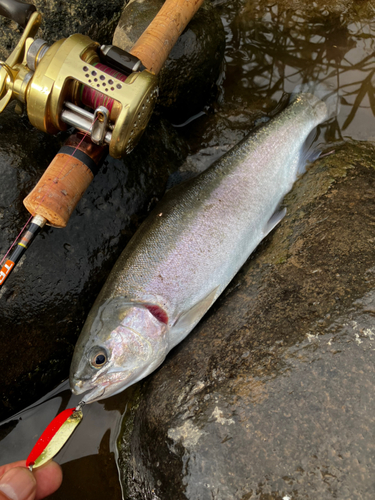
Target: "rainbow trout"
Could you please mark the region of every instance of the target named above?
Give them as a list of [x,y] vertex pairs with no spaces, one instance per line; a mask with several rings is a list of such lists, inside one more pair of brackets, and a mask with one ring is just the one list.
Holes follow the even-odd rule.
[[264,126],[241,142],[200,175],[170,190],[137,231],[117,261],[89,314],[76,346],[71,366],[70,381],[72,391],[77,395],[89,391],[82,400],[87,403],[108,397],[121,391],[148,375],[161,364],[170,350],[186,337],[222,292],[259,243],[283,217],[283,212],[275,213],[285,194],[289,191],[306,161],[306,140],[314,128],[332,115],[338,102],[324,102],[309,92],[295,95],[288,107]]

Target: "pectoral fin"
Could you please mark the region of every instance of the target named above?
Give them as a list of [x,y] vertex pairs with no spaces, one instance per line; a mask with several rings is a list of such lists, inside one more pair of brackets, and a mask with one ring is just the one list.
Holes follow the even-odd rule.
[[215,287],[209,294],[188,310],[181,313],[170,331],[171,347],[179,343],[194,327],[208,310],[216,299],[219,293],[219,287]]

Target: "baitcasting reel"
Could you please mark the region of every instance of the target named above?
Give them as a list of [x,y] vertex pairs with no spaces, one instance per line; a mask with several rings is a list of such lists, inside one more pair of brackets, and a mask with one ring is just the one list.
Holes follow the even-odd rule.
[[92,142],[100,146],[109,145],[109,153],[112,157],[119,158],[128,153],[134,148],[147,124],[152,113],[158,93],[157,84],[157,77],[146,69],[138,58],[117,47],[109,45],[101,47],[87,36],[78,33],[49,45],[42,39],[33,39],[41,23],[41,16],[31,4],[17,4],[28,10],[29,19],[21,39],[5,63],[0,61],[0,112],[2,112],[10,101],[17,100],[16,112],[22,113],[25,107],[30,121],[35,127],[50,134],[55,134],[66,129],[68,125],[89,134]]
[[[17,100],[16,111],[21,114],[25,107],[31,123],[40,130],[52,134],[66,129],[69,124],[79,130],[70,136],[50,164],[34,188],[22,202],[31,215],[31,222],[26,232],[21,231],[22,237],[0,270],[0,288],[32,242],[45,224],[61,228],[66,226],[75,207],[97,172],[108,151],[111,156],[119,158],[131,151],[137,143],[150,118],[158,95],[157,76],[178,38],[204,0],[166,0],[158,13],[138,40],[128,53],[115,46],[101,46],[85,35],[77,34],[56,42],[50,48],[44,40],[33,39],[41,23],[41,18],[34,6],[18,0],[0,0],[0,14],[13,20],[25,28],[23,35],[13,52],[5,62],[0,62],[0,114],[11,100]],[[18,237],[3,258],[2,264],[17,241]]]

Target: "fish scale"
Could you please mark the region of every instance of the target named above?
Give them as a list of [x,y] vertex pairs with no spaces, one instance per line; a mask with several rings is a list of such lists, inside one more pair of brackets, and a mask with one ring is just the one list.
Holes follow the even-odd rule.
[[[291,188],[306,160],[305,142],[311,132],[331,114],[326,104],[314,95],[306,93],[295,96],[287,108],[255,133],[246,138],[199,176],[170,190],[138,230],[117,261],[91,311],[76,346],[71,369],[71,387],[76,394],[91,390],[83,399],[88,402],[107,397],[120,391],[147,375],[162,363],[168,351],[189,333],[228,284],[263,238],[282,219],[282,213],[273,215],[285,195]],[[135,333],[150,346],[148,359],[137,355],[136,348],[129,357],[127,342],[135,342]],[[101,367],[94,360],[106,360]],[[101,352],[104,358],[98,358],[96,352]],[[129,337],[123,333],[132,330]]]
[[[108,281],[104,289],[109,294],[115,294],[141,300],[145,291],[149,297],[163,297],[165,306],[173,318],[182,310],[188,309],[218,285],[223,289],[264,236],[268,222],[281,200],[289,189],[298,172],[298,154],[307,136],[316,125],[306,113],[308,120],[291,106],[287,113],[294,117],[296,113],[305,129],[299,131],[300,139],[291,147],[285,140],[286,133],[295,133],[295,122],[293,131],[283,129],[284,117],[279,117],[269,126],[260,131],[249,141],[245,141],[210,169],[185,185],[172,189],[150,216],[120,257],[113,271],[117,279]],[[270,137],[277,146],[277,151],[269,151]],[[289,162],[289,176],[285,176],[285,161]],[[181,291],[181,281],[185,285]],[[282,182],[286,187],[280,189]],[[270,152],[273,162],[269,161]],[[226,260],[232,254],[232,260]],[[237,248],[233,249],[234,240]]]

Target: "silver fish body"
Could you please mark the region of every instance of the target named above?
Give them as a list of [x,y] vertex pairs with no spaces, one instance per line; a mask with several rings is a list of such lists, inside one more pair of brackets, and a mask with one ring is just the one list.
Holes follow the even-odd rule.
[[313,95],[307,93],[297,95],[287,108],[267,124],[236,146],[199,176],[170,190],[138,230],[117,261],[97,299],[89,315],[77,343],[72,362],[70,379],[73,392],[77,394],[90,390],[83,400],[89,402],[108,397],[124,389],[149,374],[163,362],[167,353],[190,332],[225,288],[256,247],[283,216],[275,212],[286,193],[290,190],[305,159],[305,141],[314,128],[329,117],[330,112],[325,103]]

